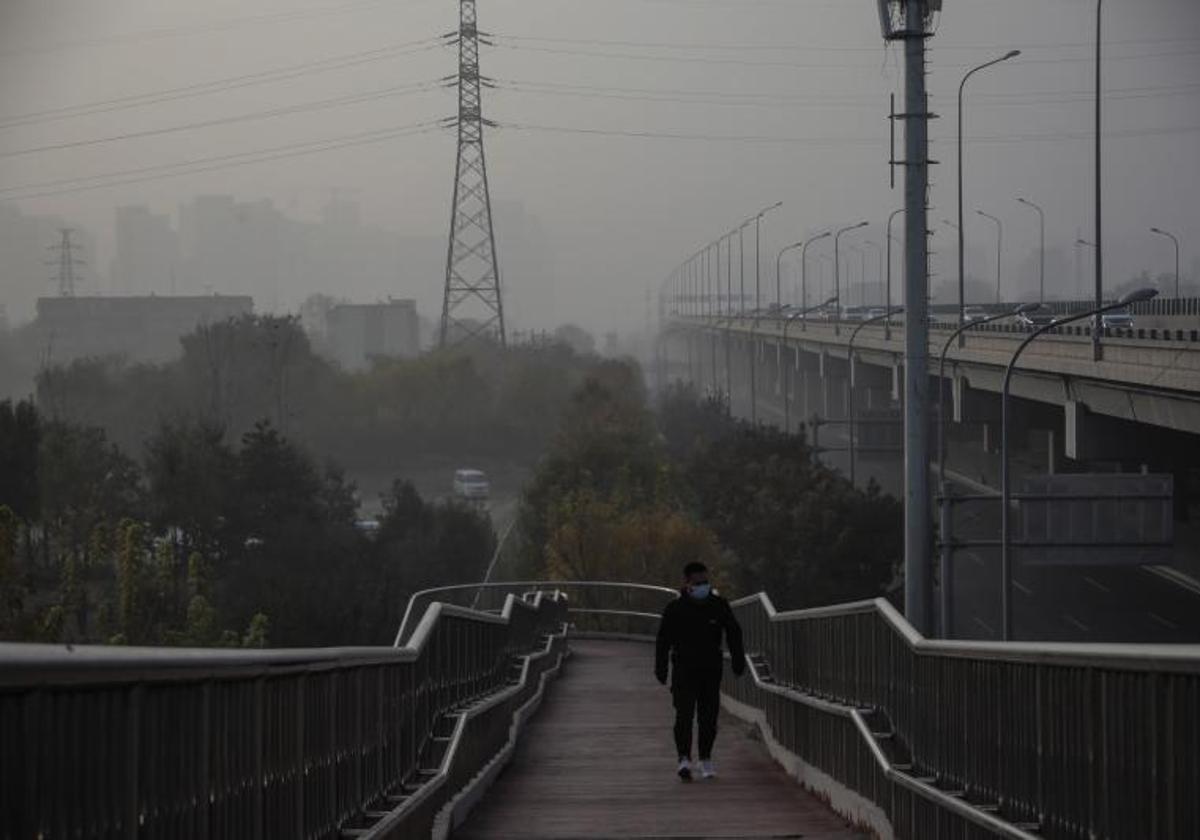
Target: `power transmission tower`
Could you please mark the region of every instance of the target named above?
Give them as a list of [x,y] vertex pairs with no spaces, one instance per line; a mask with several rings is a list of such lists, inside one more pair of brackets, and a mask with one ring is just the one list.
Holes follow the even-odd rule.
[[63,228],[58,230],[61,238],[58,244],[50,246],[48,250],[58,254],[57,258],[47,264],[58,269],[57,273],[58,293],[60,297],[74,297],[76,284],[78,279],[75,269],[84,265],[83,261],[75,257],[75,252],[79,250],[80,246],[71,240],[76,231],[69,228]]
[[479,70],[480,34],[476,26],[476,0],[460,0],[459,57],[458,87],[459,104],[456,122],[458,131],[457,156],[451,213],[443,307],[439,343],[441,347],[475,337],[495,336],[501,345],[505,345],[505,325],[484,151],[483,127],[496,125],[482,117],[481,77]]

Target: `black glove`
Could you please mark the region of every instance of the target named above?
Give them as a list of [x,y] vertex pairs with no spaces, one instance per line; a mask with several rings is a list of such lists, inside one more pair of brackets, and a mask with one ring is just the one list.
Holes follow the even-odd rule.
[[655,676],[658,682],[663,685],[667,685],[668,673],[665,669],[661,670],[656,670]]
[[731,666],[732,672],[735,678],[740,678],[745,672],[746,666],[744,658],[732,661]]

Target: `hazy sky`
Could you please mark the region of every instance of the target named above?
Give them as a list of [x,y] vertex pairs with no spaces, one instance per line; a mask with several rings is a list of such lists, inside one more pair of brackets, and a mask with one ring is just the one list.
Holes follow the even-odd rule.
[[[501,124],[487,138],[493,200],[519,203],[539,221],[546,241],[520,244],[543,252],[555,271],[554,309],[544,320],[575,320],[595,329],[638,327],[646,294],[678,260],[768,202],[786,202],[764,228],[764,276],[774,272],[774,249],[810,231],[862,217],[873,222],[865,237],[882,243],[881,222],[903,196],[888,189],[887,97],[902,88],[897,48],[884,49],[872,2],[850,0],[479,0],[480,28],[496,36],[481,63],[499,89],[487,91],[484,114]],[[0,199],[15,200],[25,212],[62,215],[96,233],[107,266],[115,205],[143,203],[166,213],[197,193],[231,193],[243,199],[270,197],[287,212],[311,219],[334,191],[361,202],[368,221],[409,236],[445,237],[454,153],[452,133],[422,127],[454,113],[454,96],[435,82],[455,72],[455,53],[430,41],[458,25],[455,0],[4,0],[0,12]],[[954,217],[955,91],[964,70],[1012,47],[1025,51],[1021,58],[978,75],[970,82],[968,212],[979,207],[1005,219],[1006,264],[1015,267],[1037,243],[1036,214],[1014,201],[1022,193],[1047,208],[1049,246],[1069,253],[1078,228],[1090,239],[1093,0],[946,0],[930,55],[935,159],[932,220]],[[1114,283],[1140,270],[1171,271],[1171,246],[1148,232],[1152,224],[1178,231],[1187,268],[1200,236],[1200,4],[1195,0],[1107,0],[1106,13],[1106,260]],[[971,270],[987,277],[995,227],[975,216],[969,223]],[[396,296],[416,296],[427,314],[436,314],[442,277],[407,278]],[[277,159],[234,168],[212,168],[248,151]],[[43,148],[166,129],[150,136],[48,150]],[[358,144],[298,157],[299,143]],[[397,130],[383,142],[361,143],[368,132]],[[186,162],[211,171],[168,177]],[[78,187],[111,181],[131,182],[82,192]],[[950,235],[940,232],[934,250],[949,250]],[[949,273],[950,257],[941,253],[934,268]],[[93,103],[93,113],[55,110]],[[503,264],[506,231],[496,230]],[[505,275],[515,290],[524,278]]]

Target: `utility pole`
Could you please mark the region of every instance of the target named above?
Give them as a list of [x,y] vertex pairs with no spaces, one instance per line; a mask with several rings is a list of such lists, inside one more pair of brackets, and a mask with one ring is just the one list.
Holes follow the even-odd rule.
[[456,167],[452,199],[443,306],[439,343],[440,348],[471,338],[492,336],[503,346],[505,342],[505,324],[484,150],[484,127],[495,125],[483,117],[479,57],[480,34],[476,25],[476,0],[460,0],[460,26],[456,39],[459,49],[458,94],[458,115],[450,124],[457,124],[458,136]]
[[928,635],[931,631],[932,579],[932,515],[929,475],[931,453],[928,409],[930,402],[928,366],[929,345],[928,322],[928,188],[929,184],[928,131],[929,114],[926,87],[926,39],[932,36],[929,26],[931,14],[941,8],[941,0],[878,0],[884,39],[903,41],[905,49],[905,113],[896,116],[905,122],[905,255],[905,389],[904,393],[905,431],[904,463],[905,485],[905,617],[919,633]]
[[59,228],[60,240],[58,244],[50,246],[48,250],[57,254],[57,258],[47,264],[57,268],[56,280],[58,285],[58,296],[63,297],[74,297],[76,292],[76,285],[78,278],[75,269],[85,264],[74,256],[81,247],[72,241],[72,236],[77,232],[70,228]]

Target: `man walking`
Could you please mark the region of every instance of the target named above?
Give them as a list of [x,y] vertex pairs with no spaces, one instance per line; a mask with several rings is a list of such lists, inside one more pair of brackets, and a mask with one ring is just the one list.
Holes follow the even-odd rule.
[[723,673],[722,637],[729,647],[733,674],[740,677],[746,668],[741,629],[728,602],[713,592],[706,567],[701,562],[690,562],[684,569],[684,585],[678,598],[667,605],[662,614],[657,637],[655,675],[659,682],[666,685],[668,677],[668,657],[671,664],[671,689],[676,715],[674,737],[679,760],[678,775],[684,782],[692,779],[691,757],[694,719],[698,720],[698,755],[703,778],[708,779],[716,775],[712,759],[712,750],[717,730],[720,684]]

